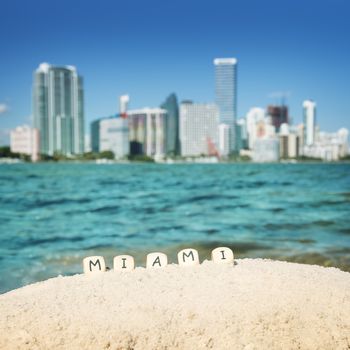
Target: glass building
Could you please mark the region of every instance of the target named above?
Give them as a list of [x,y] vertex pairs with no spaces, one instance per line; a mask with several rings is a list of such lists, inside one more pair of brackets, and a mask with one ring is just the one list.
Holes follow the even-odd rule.
[[167,111],[166,128],[166,153],[169,155],[176,155],[180,153],[179,130],[179,109],[176,95],[173,93],[168,96],[166,100],[161,106],[161,108]]
[[216,103],[219,108],[220,118],[220,123],[227,124],[230,128],[230,149],[231,153],[237,151],[238,147],[236,137],[236,125],[237,103],[237,59],[233,58],[214,58],[215,72],[215,85]]
[[66,155],[80,154],[84,152],[84,119],[82,78],[77,73],[76,68],[72,66],[56,67],[50,65],[46,63],[42,63],[34,73],[33,96],[33,105],[34,127],[38,129],[40,134],[40,153],[51,156],[55,153]]

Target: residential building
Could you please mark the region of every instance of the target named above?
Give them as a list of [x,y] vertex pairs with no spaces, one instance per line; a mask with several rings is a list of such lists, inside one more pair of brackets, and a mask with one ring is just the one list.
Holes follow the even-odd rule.
[[182,156],[218,155],[219,123],[219,110],[216,104],[206,104],[182,103],[180,106],[180,131],[181,153]]
[[215,72],[215,89],[216,99],[215,101],[219,109],[219,123],[229,125],[230,129],[230,152],[237,152],[238,148],[236,136],[236,125],[237,103],[237,58],[214,58]]
[[32,161],[39,161],[39,130],[35,128],[32,128],[27,125],[22,125],[24,126],[19,126],[14,129],[10,131],[10,148],[12,153],[18,153],[30,156]]
[[304,147],[304,155],[308,157],[315,158],[320,158],[326,161],[336,161],[349,154],[348,141],[349,132],[346,128],[342,128],[336,132],[332,133],[324,132],[320,132],[318,140],[311,145],[307,146],[306,144]]
[[58,67],[53,66],[43,62],[34,73],[33,96],[33,105],[34,127],[38,129],[40,134],[40,153],[51,156],[55,153],[59,153],[67,156],[76,154],[80,154],[84,152],[84,121],[83,98],[83,86],[82,79],[78,74],[76,68],[72,66]]
[[157,108],[145,108],[141,109],[128,111],[129,129],[130,153],[133,155],[137,155],[141,154],[156,158],[162,158],[166,153],[166,124],[167,112],[165,109]]

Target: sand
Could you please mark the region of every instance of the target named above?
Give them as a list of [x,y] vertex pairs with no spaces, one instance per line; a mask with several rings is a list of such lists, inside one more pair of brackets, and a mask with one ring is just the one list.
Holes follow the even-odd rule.
[[236,260],[236,266],[223,266],[207,261],[198,266],[188,267],[170,265],[163,269],[154,270],[139,268],[130,272],[118,273],[111,271],[93,276],[77,275],[70,277],[59,277],[31,285],[0,295],[0,349],[208,349],[350,349],[350,273],[331,268],[257,259]]

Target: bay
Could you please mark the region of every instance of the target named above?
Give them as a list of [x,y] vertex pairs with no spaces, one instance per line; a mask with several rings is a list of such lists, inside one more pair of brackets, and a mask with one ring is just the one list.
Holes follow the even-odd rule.
[[211,249],[222,245],[231,247],[238,258],[269,258],[338,267],[350,272],[350,164],[156,164],[109,164],[41,163],[0,165],[0,293],[31,283],[60,275],[69,275],[82,272],[82,258],[91,255],[103,255],[111,268],[113,255],[130,254],[134,256],[138,265],[145,266],[145,255],[152,251],[161,251],[169,254],[170,262],[176,262],[176,252],[185,247],[192,247],[199,250],[201,260],[209,259]]

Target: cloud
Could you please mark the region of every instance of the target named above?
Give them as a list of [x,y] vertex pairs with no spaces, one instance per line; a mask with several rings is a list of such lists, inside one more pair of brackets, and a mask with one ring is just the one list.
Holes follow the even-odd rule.
[[0,114],[2,114],[8,111],[9,109],[8,105],[4,103],[0,103]]

